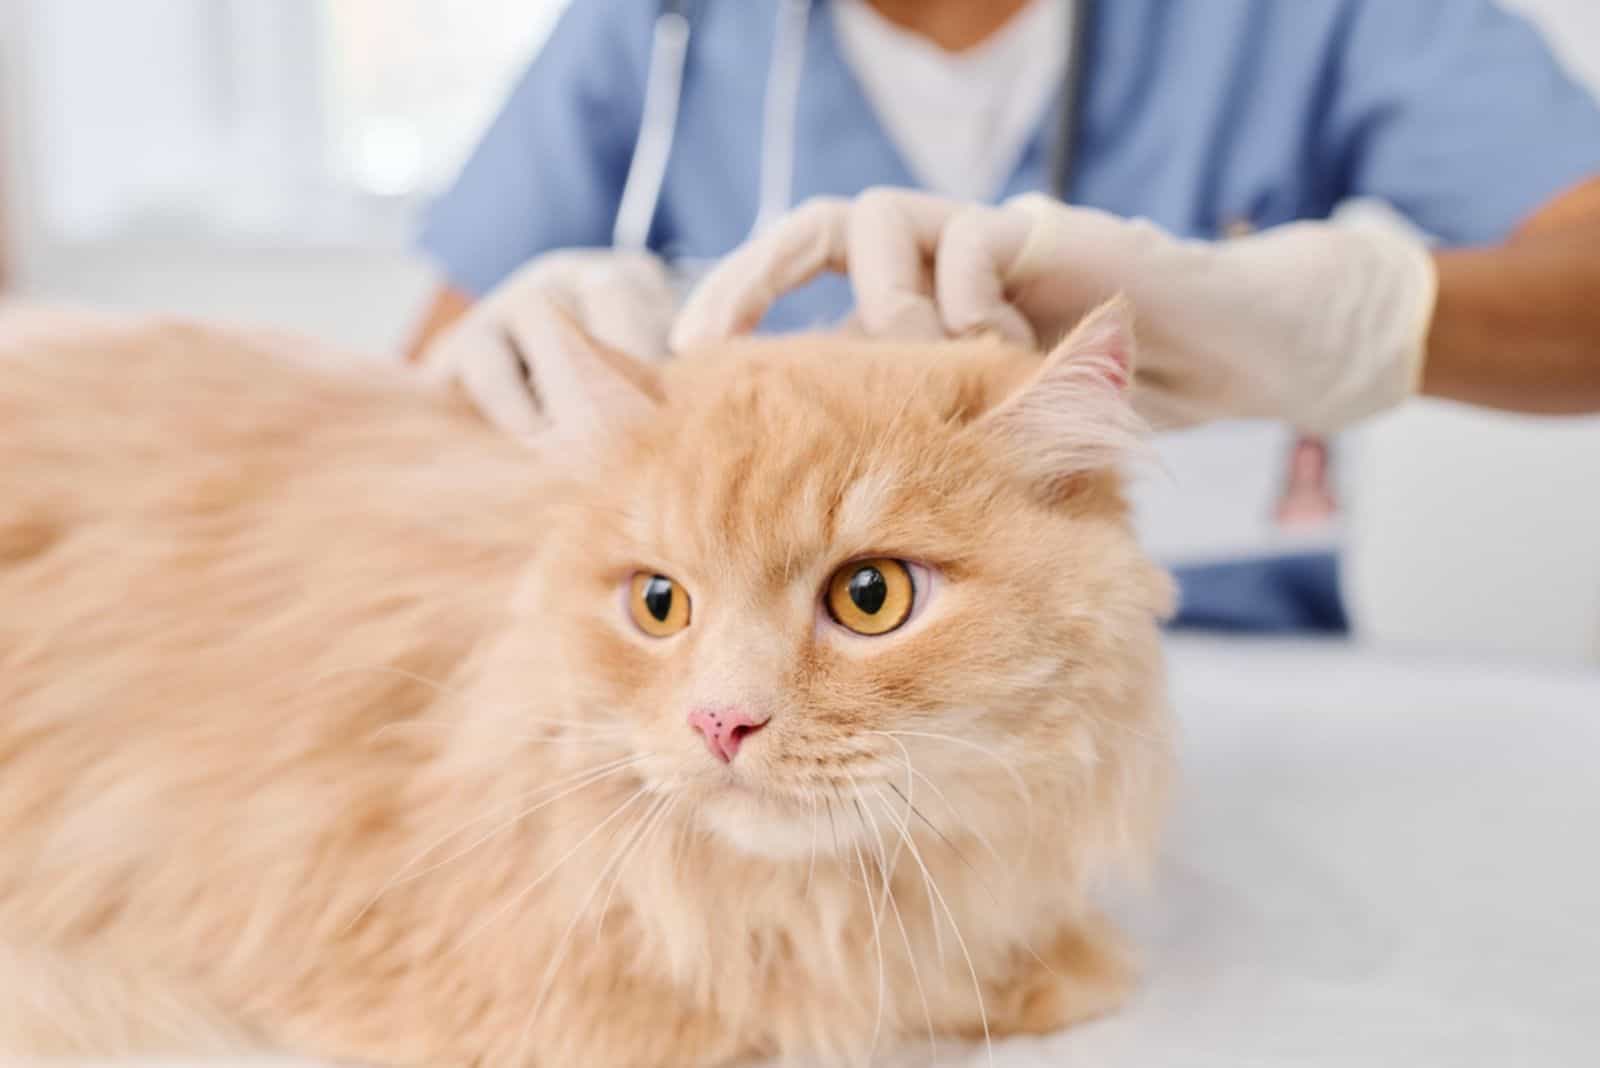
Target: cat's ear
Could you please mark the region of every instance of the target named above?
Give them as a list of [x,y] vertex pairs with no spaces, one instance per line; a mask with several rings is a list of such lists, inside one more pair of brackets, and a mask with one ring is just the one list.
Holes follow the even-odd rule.
[[1026,382],[981,418],[980,425],[1010,454],[1019,473],[1055,493],[1064,490],[1080,476],[1114,468],[1142,449],[1145,427],[1131,407],[1129,393],[1135,354],[1132,307],[1120,296],[1094,310],[1046,356],[1041,366]]
[[562,438],[586,439],[615,425],[643,417],[664,400],[657,369],[592,337],[580,324],[575,315],[556,300],[542,296],[521,305],[506,324],[504,343],[512,347],[526,374],[531,391],[548,426]]

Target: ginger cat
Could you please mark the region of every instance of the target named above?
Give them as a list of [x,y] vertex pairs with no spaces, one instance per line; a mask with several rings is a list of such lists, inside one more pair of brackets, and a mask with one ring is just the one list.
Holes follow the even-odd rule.
[[1115,1008],[1131,981],[1126,951],[1089,902],[1092,886],[1147,854],[1171,761],[1158,633],[1170,586],[1134,543],[1115,473],[1138,434],[1123,392],[1133,345],[1126,310],[1112,305],[1046,356],[988,342],[902,345],[823,337],[741,341],[654,367],[594,344],[553,309],[540,309],[532,372],[552,425],[527,444],[493,432],[463,405],[390,372],[342,373],[296,365],[286,345],[194,326],[93,324],[0,342],[0,1055],[110,1055],[278,1051],[374,1065],[719,1066],[764,1059],[862,1065],[897,1048],[1047,1031]]

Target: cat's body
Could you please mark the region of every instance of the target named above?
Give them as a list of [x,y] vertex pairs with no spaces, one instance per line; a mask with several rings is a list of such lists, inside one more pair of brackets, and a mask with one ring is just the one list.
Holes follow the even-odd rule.
[[[92,328],[0,349],[0,1054],[190,1052],[259,1048],[392,1065],[719,1065],[772,1055],[854,1060],[918,1039],[1045,1030],[1113,1007],[1128,981],[1120,948],[1088,906],[1088,884],[1147,847],[1168,760],[1156,629],[1166,585],[1133,546],[1111,476],[1096,469],[1043,496],[983,486],[994,453],[954,435],[1024,382],[1039,358],[970,346],[939,354],[824,340],[755,344],[697,358],[643,384],[651,405],[673,413],[668,438],[629,428],[533,452],[490,431],[466,410],[372,371],[360,377],[309,372],[229,335],[188,327]],[[941,587],[926,616],[881,639],[836,635],[816,612],[815,590],[841,562],[890,551],[935,561]],[[633,568],[673,575],[695,599],[690,629],[657,642],[627,628],[626,585]],[[728,765],[713,759],[683,715],[707,702],[764,703],[772,719]],[[853,360],[860,383],[834,385]]]

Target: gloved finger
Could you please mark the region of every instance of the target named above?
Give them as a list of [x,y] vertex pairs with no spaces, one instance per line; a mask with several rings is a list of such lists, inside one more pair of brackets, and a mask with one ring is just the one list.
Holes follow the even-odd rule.
[[587,291],[575,301],[577,309],[576,319],[592,337],[610,347],[642,361],[658,362],[669,357],[668,337],[672,327],[675,309],[673,305],[660,306],[614,289]]
[[671,332],[670,346],[676,353],[699,344],[723,340],[753,330],[777,298],[827,271],[844,272],[847,266],[850,202],[835,198],[819,198],[806,202],[724,259],[693,291]]
[[450,340],[450,358],[454,360],[458,378],[465,390],[492,424],[518,438],[531,438],[546,424],[527,378],[528,370],[519,351],[519,343],[511,330],[493,323],[480,322]]
[[1037,345],[1036,331],[1022,313],[1010,303],[1008,289],[1015,284],[1015,264],[1028,241],[1032,223],[1026,214],[972,204],[958,211],[943,228],[935,259],[935,292],[944,330],[955,337],[992,332],[1019,344]]
[[1104,210],[1065,204],[1043,193],[1029,193],[1007,200],[999,210],[1023,222],[1024,241],[1012,251],[1006,267],[1007,284],[1023,285],[1060,272],[1064,266],[1073,266],[1091,277],[1130,266],[1155,249],[1172,245],[1173,239],[1145,217],[1126,218]]
[[858,315],[853,311],[833,327],[833,332],[842,336],[854,338],[865,338],[869,336],[868,332],[862,323]]
[[544,292],[555,291],[565,295],[575,290],[583,279],[598,271],[623,271],[631,254],[600,248],[567,248],[544,253],[525,263],[491,290],[479,304],[483,307],[516,307]]
[[575,309],[577,321],[595,338],[638,359],[656,361],[669,355],[667,339],[677,307],[677,294],[665,266],[653,256],[624,257],[620,253],[617,261],[590,265],[566,296]]
[[598,255],[610,255],[609,250],[569,249],[544,254],[523,265],[469,308],[459,321],[440,334],[421,354],[419,362],[425,380],[439,384],[462,377],[464,369],[488,353],[491,360],[505,358],[502,334],[518,308],[552,294],[565,301],[575,304],[582,272]]
[[1012,309],[1036,329],[1066,327],[1087,311],[1122,292],[1143,307],[1141,266],[1152,253],[1177,247],[1170,237],[1148,221],[1124,219],[1105,211],[1065,205],[1043,194],[1030,194],[1008,200],[1000,209],[972,209],[952,221],[940,245],[936,286],[947,329],[960,334],[986,329],[1008,333]]
[[935,299],[931,266],[943,226],[958,209],[958,203],[926,193],[881,188],[869,190],[859,196],[852,206],[848,236],[848,271],[856,302],[856,316],[866,334],[911,339],[939,339],[946,335]]

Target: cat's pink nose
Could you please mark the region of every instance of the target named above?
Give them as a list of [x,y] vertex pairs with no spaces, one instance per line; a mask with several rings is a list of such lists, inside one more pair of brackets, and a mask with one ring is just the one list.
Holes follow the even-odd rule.
[[770,717],[756,717],[742,709],[726,706],[696,708],[688,715],[688,723],[702,734],[711,753],[725,763],[731,763],[745,738],[764,727]]

